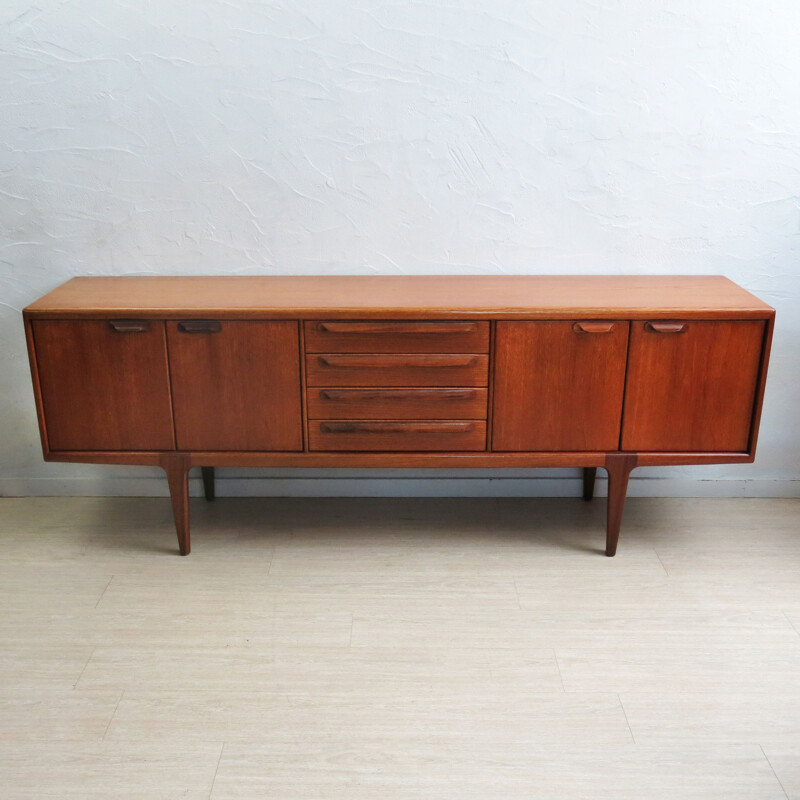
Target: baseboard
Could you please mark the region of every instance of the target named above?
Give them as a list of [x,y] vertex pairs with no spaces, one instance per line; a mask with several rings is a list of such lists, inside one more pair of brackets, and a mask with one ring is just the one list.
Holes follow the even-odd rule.
[[[582,489],[581,477],[575,475],[562,477],[334,477],[217,477],[217,496],[246,497],[314,497],[333,496],[356,497],[517,497],[525,496],[558,497],[580,496]],[[716,479],[645,477],[631,477],[628,493],[630,497],[733,497],[800,498],[800,479]],[[37,496],[167,496],[167,485],[163,477],[0,478],[0,497]],[[203,493],[200,478],[191,477],[190,486],[192,497]],[[596,489],[597,496],[606,495],[606,479],[599,470]]]

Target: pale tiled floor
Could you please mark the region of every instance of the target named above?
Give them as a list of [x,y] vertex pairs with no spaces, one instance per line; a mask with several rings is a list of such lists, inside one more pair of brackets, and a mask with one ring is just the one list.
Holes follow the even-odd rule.
[[50,499],[0,499],[0,798],[268,798],[274,800],[557,798],[781,800],[800,798],[800,500],[638,499],[629,499],[617,558],[602,557],[604,500],[253,500],[193,500],[193,555],[179,557],[166,499]]

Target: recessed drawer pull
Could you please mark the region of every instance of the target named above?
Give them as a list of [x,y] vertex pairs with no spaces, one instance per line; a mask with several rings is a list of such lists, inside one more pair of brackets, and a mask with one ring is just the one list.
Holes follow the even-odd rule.
[[357,402],[367,400],[408,400],[425,399],[448,400],[472,400],[478,395],[474,389],[440,389],[428,390],[424,389],[400,390],[395,389],[389,390],[349,390],[320,390],[319,395],[320,399],[338,402],[352,400]]
[[322,322],[317,325],[320,331],[331,333],[420,334],[440,334],[471,333],[478,330],[478,324],[474,322],[413,322],[405,323],[389,322],[385,323],[377,322]]
[[425,423],[393,422],[322,422],[319,429],[325,433],[339,434],[370,433],[378,434],[393,433],[464,433],[474,430],[474,423],[470,422]]
[[656,333],[669,334],[678,334],[686,332],[688,329],[688,323],[684,322],[657,322],[647,321],[644,326],[645,330]]
[[593,334],[608,333],[612,332],[615,327],[615,323],[611,322],[580,321],[573,324],[573,331],[581,333],[589,333]]
[[367,360],[362,356],[349,357],[345,356],[318,356],[318,363],[323,366],[334,368],[363,368],[367,369],[380,368],[416,367],[447,368],[467,368],[477,365],[477,357],[473,356],[466,357],[450,356],[425,356],[404,358],[400,357],[391,357],[383,358],[377,357]]
[[151,327],[150,321],[134,320],[110,320],[108,324],[111,329],[119,333],[139,333],[148,332]]
[[197,334],[202,334],[219,333],[221,330],[221,322],[210,320],[187,320],[178,322],[178,330],[184,333]]

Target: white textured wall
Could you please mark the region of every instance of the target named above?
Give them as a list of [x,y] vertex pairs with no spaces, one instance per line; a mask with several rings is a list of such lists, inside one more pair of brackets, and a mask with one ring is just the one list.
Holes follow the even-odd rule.
[[[757,462],[751,466],[641,471],[643,475],[729,479],[709,492],[796,493],[800,474],[800,326],[798,319],[800,232],[800,6],[796,0],[547,0],[432,0],[388,3],[381,0],[40,0],[0,2],[0,440],[0,492],[150,490],[152,470],[49,464],[41,461],[19,310],[39,295],[77,274],[318,273],[724,273],[778,308],[778,324]],[[636,491],[681,491],[682,481],[642,481]],[[453,486],[453,490],[479,491],[486,483]]]

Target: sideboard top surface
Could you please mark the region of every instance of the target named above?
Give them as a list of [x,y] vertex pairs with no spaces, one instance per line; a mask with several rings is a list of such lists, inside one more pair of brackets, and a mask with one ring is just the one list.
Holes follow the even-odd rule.
[[427,317],[436,318],[572,318],[603,317],[770,318],[774,309],[723,276],[445,276],[173,276],[77,277],[65,283],[24,309],[27,316],[49,318],[127,316],[164,318],[218,316],[248,318],[315,318],[350,317],[394,319]]

